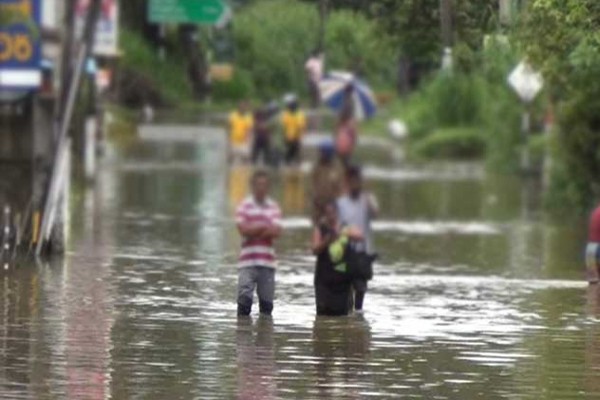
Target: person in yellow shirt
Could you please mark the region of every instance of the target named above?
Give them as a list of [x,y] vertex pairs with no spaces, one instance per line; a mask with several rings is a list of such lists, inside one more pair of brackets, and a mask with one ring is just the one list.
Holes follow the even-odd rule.
[[229,139],[230,144],[229,149],[229,157],[231,162],[238,160],[247,161],[250,153],[250,140],[254,124],[254,119],[247,102],[241,102],[238,107],[238,109],[232,112],[229,117]]
[[286,108],[282,115],[282,122],[286,147],[285,156],[285,160],[286,164],[299,164],[301,157],[301,140],[306,130],[307,124],[306,116],[301,109],[300,111],[298,99],[293,95],[289,95],[285,97]]

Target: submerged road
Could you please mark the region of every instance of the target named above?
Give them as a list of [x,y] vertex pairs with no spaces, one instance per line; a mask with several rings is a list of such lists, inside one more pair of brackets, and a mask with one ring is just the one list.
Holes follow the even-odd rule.
[[582,281],[583,220],[557,226],[541,218],[538,188],[512,178],[488,176],[479,165],[464,164],[409,165],[390,155],[385,145],[361,149],[369,185],[379,198],[384,213],[375,226],[377,245],[382,257],[366,301],[366,313],[337,319],[315,318],[312,282],[314,260],[309,251],[307,163],[300,172],[280,172],[275,179],[274,195],[284,208],[286,232],[278,247],[281,263],[277,273],[277,299],[273,319],[238,320],[235,315],[236,260],[239,243],[232,212],[248,191],[249,168],[226,166],[224,137],[219,130],[210,130],[197,137],[190,133],[198,128],[152,127],[157,134],[120,147],[110,146],[95,189],[73,188],[70,249],[66,257],[41,265],[25,265],[0,277],[0,399],[334,399],[399,398],[432,399],[572,399],[600,397],[600,295]]

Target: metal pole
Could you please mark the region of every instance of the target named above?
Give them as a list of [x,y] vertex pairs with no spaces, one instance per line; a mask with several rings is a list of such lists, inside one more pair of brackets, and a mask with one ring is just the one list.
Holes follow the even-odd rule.
[[165,44],[166,32],[165,25],[161,24],[158,26],[159,34],[159,43],[158,54],[159,58],[162,62],[166,60],[166,53]]
[[531,116],[528,103],[524,103],[524,110],[522,116],[522,130],[521,128],[522,136],[522,140],[521,163],[521,169],[524,171],[529,171],[530,167],[530,159],[528,145],[528,140],[531,129]]
[[[62,168],[63,160],[69,150],[67,135],[71,120],[75,103],[77,97],[86,60],[91,52],[94,42],[97,21],[100,13],[101,0],[92,0],[86,20],[83,38],[79,51],[75,66],[74,75],[69,86],[66,104],[59,108],[65,110],[60,121],[58,141],[50,183],[43,211],[42,222],[40,231],[42,235],[37,243],[35,254],[39,256],[45,243],[43,235],[51,228],[52,218],[54,214],[53,210],[57,205],[60,189],[59,184],[65,180],[60,176],[64,169]],[[65,85],[66,81],[61,83]]]
[[[69,86],[67,83],[72,75],[74,66],[72,65],[71,61],[74,55],[75,19],[76,0],[66,0],[65,5],[65,32],[64,47],[62,52],[61,67],[62,72],[61,77],[61,89],[60,98],[55,111],[57,119],[60,119],[64,113],[64,108],[67,102]],[[56,141],[59,137],[55,137]],[[54,132],[57,134],[58,130]]]
[[317,48],[320,52],[324,50],[325,41],[326,25],[328,6],[328,0],[319,0],[319,11],[320,19],[319,32]]
[[453,7],[452,0],[440,0],[441,31],[442,35],[442,43],[445,48],[451,48],[453,45],[453,38],[452,15],[452,11]]
[[453,57],[452,53],[453,39],[452,14],[452,9],[453,7],[452,0],[440,0],[440,17],[442,41],[443,46],[442,63],[442,70],[447,71],[451,71],[453,66]]

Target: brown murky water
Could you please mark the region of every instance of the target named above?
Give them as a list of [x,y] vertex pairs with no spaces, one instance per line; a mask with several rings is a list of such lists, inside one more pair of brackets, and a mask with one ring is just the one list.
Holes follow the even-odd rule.
[[[79,188],[73,191],[72,244],[67,257],[42,265],[24,265],[0,276],[0,399],[354,399],[377,398],[457,399],[588,399],[600,397],[600,295],[582,283],[583,221],[558,226],[544,220],[539,211],[538,187],[513,179],[488,176],[477,166],[454,164],[413,166],[395,162],[381,149],[363,149],[369,185],[379,196],[384,212],[374,229],[382,258],[367,298],[365,314],[336,319],[315,318],[312,283],[313,259],[308,255],[307,182],[304,173],[283,173],[276,178],[275,194],[285,210],[287,233],[281,242],[276,309],[272,319],[237,320],[235,316],[236,254],[239,243],[231,212],[246,192],[249,171],[243,167],[226,168],[220,136],[207,134],[200,141],[141,141],[125,149],[109,151],[95,190]],[[164,128],[164,133],[180,139],[175,128]]]

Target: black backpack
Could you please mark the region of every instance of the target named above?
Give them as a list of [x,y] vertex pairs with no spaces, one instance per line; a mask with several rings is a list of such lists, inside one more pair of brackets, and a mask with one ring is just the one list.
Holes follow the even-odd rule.
[[369,254],[365,252],[355,250],[353,246],[349,244],[346,249],[344,258],[347,268],[347,273],[354,279],[371,280],[373,277],[373,265],[379,256],[376,254]]

